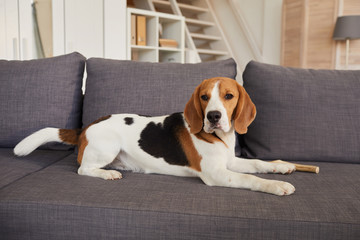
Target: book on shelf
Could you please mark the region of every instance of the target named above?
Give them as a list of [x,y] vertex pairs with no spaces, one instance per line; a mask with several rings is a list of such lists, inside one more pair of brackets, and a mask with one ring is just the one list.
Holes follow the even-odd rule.
[[177,48],[178,46],[178,44],[176,40],[170,39],[161,39],[163,38],[159,39],[159,43],[160,47],[162,47]]
[[137,16],[136,23],[137,41],[136,40],[137,45],[146,46],[146,17],[144,16]]
[[133,15],[132,13],[131,18],[131,45],[136,45],[136,15]]

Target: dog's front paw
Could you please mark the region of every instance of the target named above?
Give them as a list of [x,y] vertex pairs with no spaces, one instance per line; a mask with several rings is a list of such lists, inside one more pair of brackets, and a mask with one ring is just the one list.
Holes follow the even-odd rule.
[[291,184],[287,182],[280,181],[274,180],[268,180],[265,186],[264,192],[266,192],[274,194],[280,196],[286,195],[290,195],[294,193],[295,191],[295,187]]
[[119,172],[115,170],[104,170],[104,172],[102,172],[102,176],[101,177],[106,180],[117,180],[122,178],[122,174]]
[[289,174],[295,171],[296,170],[296,166],[295,165],[290,163],[286,163],[282,162],[283,163],[272,163],[274,168],[273,171],[274,173]]

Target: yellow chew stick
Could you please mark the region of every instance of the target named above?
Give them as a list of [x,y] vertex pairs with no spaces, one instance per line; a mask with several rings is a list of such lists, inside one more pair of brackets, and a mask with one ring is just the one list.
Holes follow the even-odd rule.
[[276,160],[271,162],[283,163],[287,163],[294,164],[296,167],[296,171],[311,172],[315,173],[319,173],[319,168],[318,166],[308,165],[307,165],[292,163],[280,160]]

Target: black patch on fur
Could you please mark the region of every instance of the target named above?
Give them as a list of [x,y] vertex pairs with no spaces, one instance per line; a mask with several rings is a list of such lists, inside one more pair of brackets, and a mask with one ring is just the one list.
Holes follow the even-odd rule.
[[175,113],[165,118],[164,122],[156,124],[154,122],[150,122],[144,129],[141,133],[139,143],[140,148],[149,154],[157,158],[163,158],[168,163],[174,165],[189,166],[189,163],[179,141],[177,136],[177,132],[181,129],[185,127],[183,117],[181,113]]
[[130,125],[134,123],[134,119],[131,117],[125,117],[124,120],[126,125]]

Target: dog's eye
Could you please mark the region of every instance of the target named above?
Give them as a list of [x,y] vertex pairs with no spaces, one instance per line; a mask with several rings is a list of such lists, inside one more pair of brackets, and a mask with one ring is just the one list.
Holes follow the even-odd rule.
[[231,94],[226,94],[225,97],[225,99],[229,100],[233,98],[233,95]]
[[202,100],[207,101],[208,100],[208,96],[206,95],[202,95],[201,98]]

